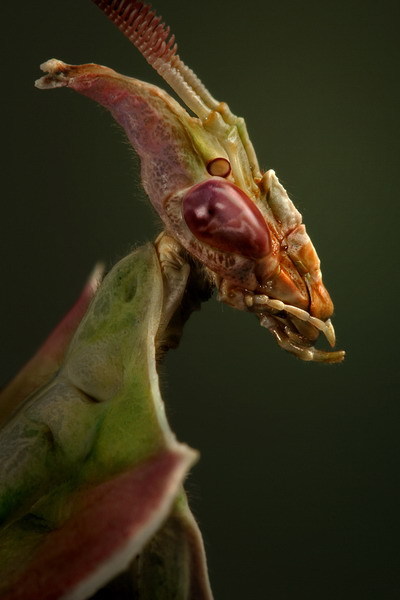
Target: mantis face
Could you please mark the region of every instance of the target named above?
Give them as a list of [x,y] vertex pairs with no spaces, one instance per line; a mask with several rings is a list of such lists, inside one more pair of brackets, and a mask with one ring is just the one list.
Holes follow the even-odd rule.
[[108,68],[93,64],[71,66],[53,58],[40,66],[47,74],[35,83],[40,88],[69,87],[95,100],[107,108],[124,130],[141,159],[141,172],[143,186],[165,226],[167,234],[203,265],[209,277],[218,289],[219,299],[238,309],[254,312],[262,325],[273,333],[280,346],[303,359],[331,363],[342,362],[344,351],[324,351],[316,349],[313,344],[322,331],[333,347],[335,343],[335,334],[329,318],[333,311],[333,304],[322,282],[319,259],[298,212],[273,171],[261,171],[243,119],[233,115],[227,105],[214,99],[194,73],[180,59],[174,39],[169,30],[146,4],[132,0],[93,0],[99,7],[137,47],[146,59],[174,90],[196,117],[192,115],[160,88],[119,74]]

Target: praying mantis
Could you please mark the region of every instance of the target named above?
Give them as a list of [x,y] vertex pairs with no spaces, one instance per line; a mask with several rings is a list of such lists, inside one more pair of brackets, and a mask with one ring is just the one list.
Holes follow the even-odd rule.
[[40,89],[68,87],[96,101],[108,109],[122,127],[141,160],[141,176],[143,187],[166,228],[155,242],[164,276],[171,281],[176,268],[194,261],[217,291],[219,300],[237,309],[254,313],[262,326],[272,333],[280,347],[306,361],[338,363],[344,359],[344,350],[325,351],[314,346],[321,332],[333,348],[335,344],[335,333],[330,319],[334,306],[322,280],[319,258],[302,222],[302,218],[273,170],[261,170],[243,118],[234,115],[226,103],[217,101],[194,73],[179,57],[174,37],[158,15],[147,4],[134,0],[93,0],[96,4],[136,47],[148,62],[179,96],[188,110],[159,87],[119,74],[109,68],[94,64],[70,65],[53,58],[40,66],[45,73],[35,84]]

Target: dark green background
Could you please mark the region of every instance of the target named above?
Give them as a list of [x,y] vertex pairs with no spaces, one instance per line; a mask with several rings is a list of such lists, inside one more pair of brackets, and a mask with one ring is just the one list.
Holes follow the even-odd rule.
[[[198,74],[218,99],[228,101],[234,113],[245,116],[262,167],[275,169],[301,212],[322,261],[324,278],[337,307],[334,320],[339,346],[348,350],[345,364],[336,367],[302,363],[278,349],[270,335],[258,326],[256,319],[211,300],[188,324],[180,348],[169,355],[162,370],[162,387],[170,418],[179,438],[202,452],[188,483],[191,502],[204,534],[216,600],[243,598],[294,599],[400,598],[398,490],[399,434],[398,346],[399,112],[399,2],[202,1],[193,3],[159,0],[157,7],[178,37],[181,56]],[[110,265],[136,245],[154,238],[161,226],[140,189],[136,159],[109,115],[88,100],[66,90],[41,92],[32,87],[42,61],[54,56],[70,63],[99,62],[122,72],[166,87],[142,58],[89,0],[24,2],[2,6],[3,151],[1,254],[1,384],[11,377],[73,302],[95,261],[102,258]]]

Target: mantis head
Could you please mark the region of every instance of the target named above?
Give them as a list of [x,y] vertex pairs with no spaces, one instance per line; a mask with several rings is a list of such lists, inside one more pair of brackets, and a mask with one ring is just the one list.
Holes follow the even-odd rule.
[[319,258],[302,222],[302,218],[273,171],[262,172],[243,119],[232,114],[227,104],[214,99],[196,75],[180,59],[174,37],[153,10],[146,4],[133,0],[93,0],[130,40],[152,66],[175,91],[189,111],[158,87],[119,74],[108,68],[92,64],[72,66],[53,59],[40,66],[47,74],[35,84],[40,88],[69,87],[97,101],[107,108],[124,130],[141,159],[141,171],[143,186],[165,226],[167,233],[193,258],[200,262],[219,291],[219,299],[239,309],[254,312],[262,325],[273,333],[280,346],[303,359],[331,363],[342,362],[344,351],[325,351],[315,348],[314,343],[322,331],[332,347],[335,343],[335,335],[330,319],[334,306],[322,281]]

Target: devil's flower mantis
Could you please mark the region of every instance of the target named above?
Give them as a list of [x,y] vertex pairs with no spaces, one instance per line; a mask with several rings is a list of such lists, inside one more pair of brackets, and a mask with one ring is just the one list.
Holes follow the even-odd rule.
[[330,319],[334,306],[322,281],[319,259],[298,212],[274,172],[261,170],[243,119],[232,114],[226,103],[215,100],[197,77],[179,58],[174,37],[153,10],[145,3],[129,0],[93,0],[131,41],[178,95],[195,117],[160,88],[119,74],[108,68],[94,64],[72,66],[54,58],[40,66],[46,74],[35,83],[41,89],[69,87],[95,100],[107,108],[123,128],[141,160],[141,172],[143,187],[165,226],[165,232],[158,238],[157,247],[161,264],[165,270],[172,272],[175,264],[195,260],[201,265],[206,276],[217,289],[219,299],[235,308],[255,313],[263,326],[272,332],[280,346],[304,360],[337,363],[343,360],[345,352],[317,350],[314,343],[322,331],[331,346],[335,346],[335,334]]

